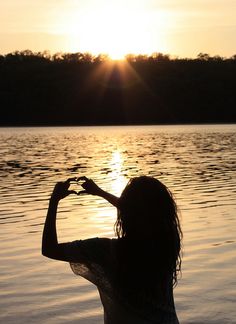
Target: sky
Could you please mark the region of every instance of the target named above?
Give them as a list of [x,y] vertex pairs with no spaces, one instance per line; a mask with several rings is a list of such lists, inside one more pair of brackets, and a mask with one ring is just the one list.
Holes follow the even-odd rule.
[[91,52],[92,54],[107,53],[113,58],[120,58],[128,53],[141,54],[150,54],[154,52],[160,52],[174,56],[185,57],[196,57],[200,52],[207,53],[212,56],[217,55],[228,57],[236,54],[236,0],[119,0],[0,0],[0,53],[4,54],[18,50],[30,49],[35,52],[48,50],[52,53],[61,52]]

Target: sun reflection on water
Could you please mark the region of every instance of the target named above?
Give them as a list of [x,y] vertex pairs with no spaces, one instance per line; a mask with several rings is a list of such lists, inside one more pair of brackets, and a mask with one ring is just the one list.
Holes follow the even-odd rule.
[[[94,201],[92,202],[93,208],[90,207],[90,212],[89,216],[90,221],[93,225],[89,231],[91,236],[95,236],[98,230],[100,236],[109,237],[114,237],[114,224],[116,220],[117,216],[117,212],[116,208],[109,204],[102,202],[100,197],[93,197]],[[127,183],[127,178],[123,174],[123,168],[124,159],[120,150],[121,149],[115,149],[111,152],[110,161],[108,158],[107,164],[109,167],[110,171],[107,175],[106,181],[108,185],[105,190],[119,197],[124,188]]]
[[112,157],[110,163],[110,167],[112,171],[110,174],[111,180],[111,189],[113,193],[119,196],[124,188],[127,182],[127,181],[126,177],[122,174],[123,162],[123,157],[121,152],[119,151],[121,150],[115,150],[114,152],[113,150]]

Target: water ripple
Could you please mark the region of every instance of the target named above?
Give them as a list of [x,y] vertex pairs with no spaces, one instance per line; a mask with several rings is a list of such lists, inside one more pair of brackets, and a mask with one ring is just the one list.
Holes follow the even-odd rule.
[[[93,286],[72,275],[66,264],[42,258],[40,250],[41,234],[49,197],[55,183],[72,176],[86,175],[92,178],[106,190],[119,195],[129,178],[144,174],[160,178],[173,192],[180,208],[184,237],[183,279],[176,291],[176,303],[181,323],[210,323],[213,316],[220,323],[233,322],[236,317],[232,287],[236,284],[233,268],[236,264],[235,249],[236,213],[236,162],[235,158],[236,138],[236,125],[187,126],[109,127],[31,128],[0,129],[0,193],[1,257],[0,276],[0,321],[4,323],[23,323],[27,322],[42,323],[102,323],[102,311],[98,296]],[[99,236],[112,236],[113,225],[116,217],[116,211],[99,198],[84,196],[71,196],[61,202],[58,217],[58,230],[60,241]],[[222,315],[227,311],[230,317],[229,321]],[[223,295],[225,302],[220,303]]]

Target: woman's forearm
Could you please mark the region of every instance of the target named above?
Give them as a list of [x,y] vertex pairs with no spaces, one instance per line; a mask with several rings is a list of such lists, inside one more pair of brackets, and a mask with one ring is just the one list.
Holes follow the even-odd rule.
[[103,190],[101,190],[101,193],[100,191],[99,196],[103,198],[113,205],[113,206],[118,207],[118,204],[119,198]]
[[51,256],[54,252],[58,244],[56,226],[56,218],[58,205],[59,201],[51,198],[49,202],[49,205],[47,214],[44,226],[42,241],[42,254],[45,256],[51,257]]
[[70,184],[71,181],[75,181],[75,178],[70,178],[63,182],[58,182],[55,186],[53,191],[49,202],[49,206],[46,218],[43,232],[42,243],[42,254],[47,257],[58,260],[67,261],[74,260],[74,257],[72,259],[65,254],[64,248],[66,243],[59,244],[57,239],[56,222],[57,210],[59,201],[64,198],[71,194],[76,194],[78,193],[72,190],[69,190]]

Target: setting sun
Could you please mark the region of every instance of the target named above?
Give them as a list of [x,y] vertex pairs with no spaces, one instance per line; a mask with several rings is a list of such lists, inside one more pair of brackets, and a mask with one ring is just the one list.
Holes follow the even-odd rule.
[[83,52],[90,52],[94,54],[102,53],[107,54],[113,59],[122,59],[125,55],[130,53],[135,54],[149,54],[157,50],[161,51],[165,50],[163,46],[163,41],[161,31],[164,28],[170,23],[164,12],[160,11],[157,18],[157,22],[159,33],[155,29],[155,38],[153,35],[153,29],[150,23],[150,13],[145,9],[145,5],[134,6],[131,2],[128,4],[123,1],[115,2],[107,3],[97,6],[93,3],[93,7],[83,11],[83,15],[77,16],[75,12],[69,21],[62,22],[58,28],[62,32],[70,39],[70,50],[75,51],[79,49]]
[[145,43],[140,43],[140,39],[143,39],[143,32],[140,22],[141,21],[145,20],[145,16],[141,17],[141,13],[132,14],[132,12],[118,6],[115,9],[113,5],[99,10],[94,13],[90,14],[90,20],[94,24],[90,24],[84,20],[84,24],[86,31],[81,39],[81,46],[87,49],[93,53],[99,53],[104,52],[114,59],[118,59],[123,58],[126,53],[139,53],[145,51],[150,51],[150,43],[148,37],[146,37]]

